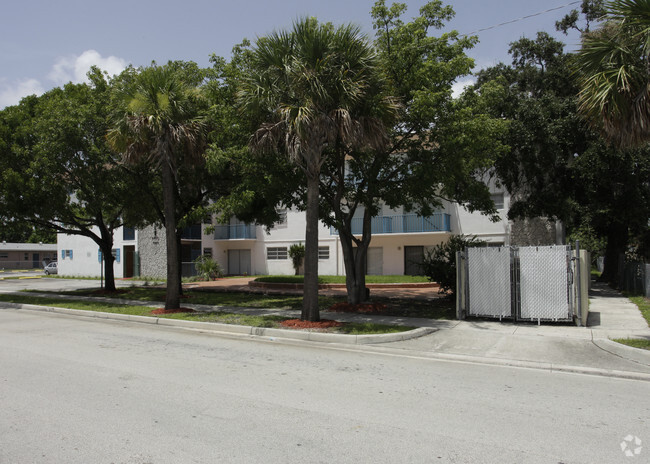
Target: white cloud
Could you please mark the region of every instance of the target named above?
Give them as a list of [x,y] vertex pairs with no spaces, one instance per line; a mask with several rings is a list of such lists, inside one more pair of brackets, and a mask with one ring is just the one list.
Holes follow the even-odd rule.
[[466,87],[472,85],[476,83],[476,78],[472,77],[469,77],[464,79],[457,81],[452,85],[452,95],[455,99],[460,96]]
[[103,57],[95,50],[87,50],[78,56],[69,56],[59,58],[55,63],[48,77],[58,85],[62,85],[69,82],[78,83],[87,82],[87,73],[92,66],[96,66],[110,75],[119,74],[127,65],[126,61],[118,57],[113,56]]
[[9,106],[18,104],[23,97],[34,94],[39,95],[44,92],[44,88],[38,80],[29,78],[30,79],[24,79],[13,82],[6,82],[6,80],[0,80],[0,109]]

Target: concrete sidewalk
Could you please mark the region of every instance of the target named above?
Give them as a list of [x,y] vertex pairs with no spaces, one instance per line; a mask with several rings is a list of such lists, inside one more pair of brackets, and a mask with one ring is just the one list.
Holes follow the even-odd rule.
[[[650,381],[650,351],[636,349],[611,341],[610,338],[650,338],[650,329],[637,307],[619,293],[597,282],[590,293],[590,314],[588,327],[577,327],[573,324],[551,323],[542,324],[502,322],[487,320],[471,320],[457,321],[321,312],[323,318],[354,322],[369,322],[413,326],[421,329],[413,333],[360,336],[329,334],[278,329],[246,328],[222,324],[200,323],[162,319],[152,322],[156,318],[122,317],[118,319],[153,323],[226,333],[260,336],[269,339],[292,339],[298,342],[328,342],[342,347],[356,344],[355,349],[409,356],[544,369],[554,371],[575,372],[646,380]],[[287,317],[299,317],[299,311],[195,305],[182,304],[200,311],[218,310],[251,314],[281,315]],[[156,306],[150,302],[115,300],[106,298],[86,297],[91,299],[149,306]],[[247,288],[247,281],[232,281],[231,286],[241,286],[242,290]],[[90,317],[112,317],[103,313]],[[22,307],[25,305],[9,305],[2,303],[6,307]],[[79,310],[69,312],[80,315]]]

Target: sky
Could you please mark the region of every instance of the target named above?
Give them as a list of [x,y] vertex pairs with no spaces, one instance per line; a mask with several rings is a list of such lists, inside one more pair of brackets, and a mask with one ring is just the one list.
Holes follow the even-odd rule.
[[[276,30],[290,28],[296,18],[310,16],[336,24],[355,23],[370,37],[374,35],[370,13],[375,0],[180,0],[21,0],[4,2],[0,19],[0,108],[18,103],[23,96],[39,94],[68,82],[84,82],[89,66],[96,65],[112,75],[118,73],[128,65],[145,66],[154,61],[164,63],[170,60],[191,60],[208,67],[212,53],[229,58],[232,47],[247,38],[252,40]],[[568,36],[555,32],[554,23],[573,9],[579,7],[579,1],[565,0],[442,0],[454,8],[456,16],[443,30],[456,30],[462,34],[478,35],[480,43],[468,53],[476,62],[476,70],[502,62],[510,63],[508,52],[509,44],[522,37],[534,38],[537,31],[547,31],[566,43],[568,50],[576,50],[579,41],[576,33]],[[408,7],[405,18],[415,17],[425,0],[404,0]],[[457,84],[459,89],[472,78],[464,78]]]

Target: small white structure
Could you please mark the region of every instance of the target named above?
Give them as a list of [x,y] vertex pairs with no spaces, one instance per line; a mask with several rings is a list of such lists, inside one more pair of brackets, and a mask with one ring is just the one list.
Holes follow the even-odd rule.
[[[68,276],[91,277],[99,277],[103,271],[102,254],[97,244],[90,238],[78,235],[57,234],[58,271],[59,275]],[[114,234],[113,254],[115,258],[114,265],[114,274],[116,278],[128,278],[137,275],[137,240],[138,231],[125,227],[119,227]]]

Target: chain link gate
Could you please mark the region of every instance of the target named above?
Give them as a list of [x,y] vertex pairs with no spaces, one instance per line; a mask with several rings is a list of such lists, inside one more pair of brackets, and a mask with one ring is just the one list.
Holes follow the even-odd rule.
[[491,247],[469,248],[457,255],[458,275],[457,309],[459,318],[469,316],[532,321],[572,321],[574,317],[574,269],[576,265],[570,246],[541,246],[537,247]]

